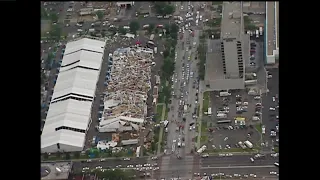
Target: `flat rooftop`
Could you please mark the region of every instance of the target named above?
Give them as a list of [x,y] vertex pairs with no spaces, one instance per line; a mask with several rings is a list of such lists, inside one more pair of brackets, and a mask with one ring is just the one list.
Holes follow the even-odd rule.
[[215,40],[207,39],[208,49],[207,53],[206,62],[205,79],[214,81],[215,80],[220,79],[224,79],[224,77],[222,59],[220,47],[221,47],[221,41],[219,40]]
[[221,25],[221,37],[224,38],[231,37],[235,38],[239,38],[241,33],[241,10],[241,6],[240,2],[223,2],[222,16]]
[[277,35],[276,39],[277,43],[276,44],[277,47],[275,48],[279,48],[279,1],[277,1],[276,4],[276,22],[277,20],[276,24],[277,28],[276,29],[276,37]]
[[267,38],[267,55],[273,55],[273,50],[275,50],[275,15],[275,2],[269,1],[271,2],[267,2],[266,9],[267,22],[266,26]]
[[41,179],[44,180],[45,180],[68,179],[70,171],[71,171],[72,165],[71,163],[41,163]]
[[107,103],[113,102],[113,105],[109,105],[107,109],[105,110],[104,119],[108,119],[123,116],[134,118],[144,119],[144,117],[146,114],[147,107],[146,102],[148,97],[147,93],[151,88],[151,68],[153,60],[153,50],[146,48],[133,47],[122,49],[113,53],[113,63],[110,74],[110,80],[107,87],[106,91],[105,104]]

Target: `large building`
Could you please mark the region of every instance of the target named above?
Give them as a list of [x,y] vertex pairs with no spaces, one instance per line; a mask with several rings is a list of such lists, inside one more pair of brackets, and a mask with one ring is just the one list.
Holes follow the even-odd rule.
[[53,152],[62,151],[66,152],[81,151],[84,145],[86,133],[92,121],[91,116],[91,110],[95,96],[96,88],[104,55],[105,43],[104,41],[96,40],[89,38],[84,38],[68,43],[66,46],[61,66],[52,97],[42,133],[41,140],[41,152]]
[[265,36],[265,40],[266,64],[269,65],[273,65],[277,63],[276,60],[278,60],[279,50],[279,2],[275,2],[269,1],[271,2],[266,2],[266,15]]
[[208,40],[208,47],[206,67],[205,84],[208,90],[220,90],[243,89],[245,88],[244,81],[245,67],[249,65],[249,51],[250,47],[249,39],[249,35],[244,33],[244,27],[242,11],[241,4],[240,2],[223,2],[222,16],[221,25],[221,36],[220,40]]

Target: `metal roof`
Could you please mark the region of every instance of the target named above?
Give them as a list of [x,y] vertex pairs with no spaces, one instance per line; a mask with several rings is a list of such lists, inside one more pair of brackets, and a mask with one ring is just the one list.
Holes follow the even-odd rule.
[[88,38],[84,38],[79,40],[67,43],[59,74],[56,83],[47,115],[41,138],[41,149],[49,147],[58,143],[75,147],[82,148],[84,143],[86,132],[90,122],[91,110],[92,105],[100,72],[101,65],[103,60],[105,42]]

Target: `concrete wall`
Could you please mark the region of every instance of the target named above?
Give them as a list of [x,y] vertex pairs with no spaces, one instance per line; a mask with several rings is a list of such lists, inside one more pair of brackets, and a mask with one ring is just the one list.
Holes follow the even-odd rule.
[[78,147],[62,144],[60,142],[60,150],[58,150],[57,145],[58,144],[51,145],[53,146],[49,146],[45,148],[43,148],[41,149],[41,153],[54,153],[59,151],[61,152],[65,151],[63,152],[73,152],[82,151],[83,149],[83,147]]
[[[215,91],[224,90],[241,89],[245,89],[244,83],[244,79],[219,79],[221,80],[209,81],[205,81],[206,88],[204,89],[207,91]],[[207,85],[210,85],[210,87],[207,87]]]

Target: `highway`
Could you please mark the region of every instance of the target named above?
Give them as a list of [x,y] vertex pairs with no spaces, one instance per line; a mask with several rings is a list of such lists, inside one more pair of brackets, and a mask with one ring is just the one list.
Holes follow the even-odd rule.
[[[196,95],[198,87],[197,61],[194,59],[197,55],[197,46],[199,43],[199,30],[195,30],[195,22],[191,22],[189,29],[194,30],[194,38],[187,29],[179,33],[179,38],[176,48],[175,69],[174,75],[172,79],[173,83],[173,89],[174,95],[172,99],[172,102],[169,106],[170,110],[168,114],[168,119],[169,121],[168,130],[166,152],[172,155],[163,157],[160,168],[161,172],[159,177],[164,178],[168,178],[185,176],[187,174],[191,178],[192,174],[191,174],[194,169],[198,169],[199,165],[199,157],[190,155],[191,152],[194,147],[193,138],[196,136],[195,129],[196,128],[189,130],[190,123],[195,123],[196,118],[193,117],[193,113],[196,114],[195,109],[198,105],[196,101],[198,98]],[[182,2],[183,10],[179,4],[176,8],[180,11],[180,15],[185,19],[185,16],[188,10],[188,2]],[[185,147],[178,147],[178,141],[183,142],[183,138],[185,143]],[[194,19],[196,15],[196,8],[194,8]],[[192,3],[195,7],[197,6],[193,1]],[[194,41],[197,45],[193,45]],[[183,39],[180,39],[181,34]],[[181,156],[181,159],[176,158]],[[182,29],[181,25],[180,29]]]
[[151,160],[151,158],[147,157],[143,157],[139,158],[131,158],[131,160],[129,161],[124,161],[123,158],[115,159],[106,159],[106,161],[101,162],[98,160],[94,160],[91,162],[73,162],[73,168],[79,170],[77,169],[81,169],[85,167],[89,167],[89,169],[93,169],[98,166],[102,166],[102,168],[116,168],[116,166],[120,165],[124,168],[125,168],[129,165],[134,165],[134,167],[138,164],[152,163],[153,164],[158,162],[157,160],[155,161]]
[[242,178],[246,176],[247,175],[253,177],[253,175],[256,175],[256,178],[261,178],[274,179],[278,179],[278,176],[276,175],[270,175],[270,172],[278,172],[279,169],[273,166],[233,166],[229,167],[211,168],[202,168],[200,174],[201,175],[203,176],[206,172],[207,175],[223,173],[224,175],[220,177],[227,178],[225,177],[229,177],[231,179],[232,177],[235,178],[235,176],[241,175]]
[[269,155],[271,154],[269,154],[265,156],[265,159],[256,159],[254,163],[253,163],[249,160],[254,156],[246,155],[235,155],[231,157],[224,157],[214,156],[210,156],[206,158],[202,158],[201,161],[201,167],[219,167],[238,166],[258,166],[269,165],[274,166],[272,165],[276,162],[278,162],[278,158],[274,158]]

